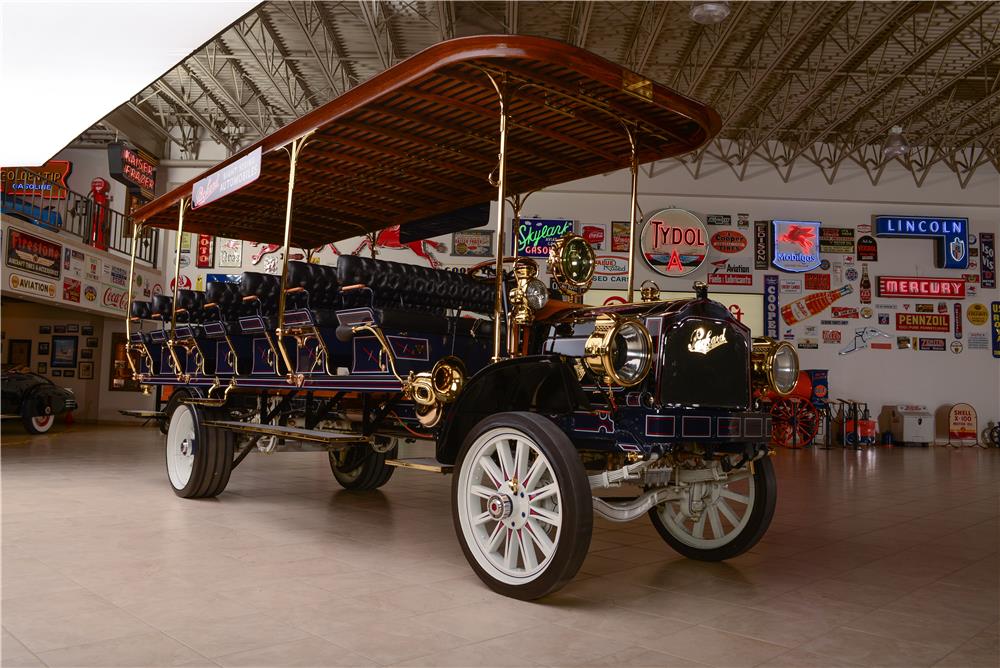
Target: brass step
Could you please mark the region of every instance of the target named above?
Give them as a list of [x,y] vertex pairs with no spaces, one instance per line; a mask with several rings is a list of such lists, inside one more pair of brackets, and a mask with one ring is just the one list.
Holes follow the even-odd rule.
[[413,469],[444,474],[452,473],[454,465],[440,464],[435,458],[422,458],[390,459],[385,460],[385,464],[388,466]]
[[235,421],[218,421],[212,420],[203,422],[203,426],[218,428],[236,432],[258,435],[265,435],[333,445],[367,444],[368,440],[361,436],[350,434],[274,425],[265,425]]

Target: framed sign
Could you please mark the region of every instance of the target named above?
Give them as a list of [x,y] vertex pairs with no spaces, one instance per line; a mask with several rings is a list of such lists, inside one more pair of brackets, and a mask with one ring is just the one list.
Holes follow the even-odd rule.
[[221,268],[237,268],[242,267],[242,248],[243,244],[242,240],[234,239],[220,239],[218,265]]
[[8,354],[7,363],[12,366],[19,367],[23,366],[26,367],[30,366],[32,341],[29,339],[12,339],[7,342],[8,350]]
[[72,162],[64,160],[50,160],[40,167],[3,167],[2,180],[4,184],[4,194],[9,195],[48,199],[67,199],[69,190],[66,180],[72,170]]
[[946,313],[928,314],[918,313],[896,313],[896,330],[901,331],[934,332],[949,332],[951,328],[950,325],[950,316]]
[[203,234],[197,234],[196,267],[201,268],[214,268],[215,250],[215,240],[211,235]]
[[838,227],[822,227],[820,230],[820,253],[847,254],[854,254],[854,240],[855,230],[852,228]]
[[8,267],[54,279],[60,277],[60,264],[62,260],[62,245],[27,233],[9,226],[7,235],[6,262]]
[[655,272],[668,277],[681,277],[696,271],[705,261],[708,251],[708,235],[705,227],[697,216],[685,210],[670,208],[655,212],[646,219],[640,237],[642,255],[646,262]]
[[490,257],[493,253],[493,231],[487,230],[467,230],[453,233],[451,255],[458,257]]
[[981,251],[980,254],[980,266],[981,286],[985,289],[996,289],[996,270],[995,237],[994,233],[984,233],[979,234]]
[[78,362],[78,336],[53,335],[52,340],[50,365],[52,368],[69,369],[75,369]]
[[128,391],[137,392],[142,391],[139,382],[133,378],[127,359],[126,350],[127,339],[124,332],[113,332],[112,336],[109,375],[109,391]]
[[790,272],[804,272],[812,270],[820,265],[819,234],[821,223],[810,221],[786,221],[774,220],[773,225],[773,247],[772,264],[779,269]]

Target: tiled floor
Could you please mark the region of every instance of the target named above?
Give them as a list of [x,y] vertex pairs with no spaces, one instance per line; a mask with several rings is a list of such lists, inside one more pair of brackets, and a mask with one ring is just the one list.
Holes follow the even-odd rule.
[[590,555],[577,579],[551,599],[531,604],[501,598],[484,587],[466,565],[453,533],[446,477],[401,470],[380,493],[351,494],[336,487],[322,453],[253,455],[235,472],[227,492],[215,501],[183,501],[172,494],[165,479],[160,435],[153,429],[77,428],[34,440],[14,431],[4,435],[2,450],[2,666],[373,666],[696,666],[998,666],[998,507],[1000,492],[1000,451],[936,449],[778,452],[779,503],[772,529],[754,550],[726,564],[687,561],[671,551],[644,520],[620,526],[597,520]]

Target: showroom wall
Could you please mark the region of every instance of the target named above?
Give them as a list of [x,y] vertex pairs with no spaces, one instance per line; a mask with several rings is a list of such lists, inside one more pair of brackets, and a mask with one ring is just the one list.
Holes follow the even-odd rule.
[[[728,304],[736,302],[729,294],[745,294],[744,303],[763,310],[764,275],[778,276],[781,305],[817,291],[828,279],[833,290],[849,283],[853,292],[822,312],[791,327],[780,321],[778,335],[797,346],[804,368],[830,369],[830,396],[868,401],[876,415],[884,404],[924,403],[933,411],[941,405],[964,401],[975,405],[982,423],[1000,418],[1000,365],[989,349],[989,323],[975,324],[969,320],[969,306],[999,300],[1000,292],[968,281],[969,295],[963,300],[878,298],[876,289],[878,276],[944,277],[958,280],[979,275],[979,245],[973,245],[973,266],[966,270],[936,269],[933,240],[877,237],[878,260],[866,262],[873,289],[870,315],[859,300],[862,265],[853,249],[877,215],[969,218],[972,237],[1000,231],[1000,175],[988,168],[981,169],[963,190],[954,174],[942,166],[934,169],[919,189],[908,171],[893,162],[874,186],[864,172],[851,164],[842,165],[832,186],[814,167],[802,165],[785,184],[771,166],[754,165],[741,182],[725,164],[706,162],[697,180],[676,161],[644,166],[640,182],[640,206],[647,215],[661,208],[678,207],[694,212],[702,219],[729,224],[705,226],[709,237],[722,230],[746,237],[746,247],[731,254],[712,249],[701,268],[680,280],[654,273],[642,259],[637,260],[637,282],[653,278],[663,291],[689,291],[694,280],[751,284],[710,285],[712,294],[729,293],[722,300]],[[522,216],[574,220],[578,231],[584,226],[605,229],[604,248],[598,252],[606,270],[597,285],[610,290],[593,292],[587,301],[598,303],[621,292],[617,268],[626,255],[611,250],[612,221],[628,220],[628,176],[621,172],[570,183],[529,197]],[[754,222],[773,220],[820,221],[825,228],[844,228],[854,232],[843,253],[823,253],[828,269],[817,268],[807,288],[802,275],[754,267]],[[258,244],[228,244],[228,267],[219,266],[225,241],[219,240],[211,256],[212,268],[197,268],[197,239],[192,240],[181,274],[196,287],[210,274],[280,270],[278,253]],[[457,255],[453,237],[437,238],[421,248],[445,268],[460,268],[483,259]],[[896,330],[897,313],[922,313],[929,308],[938,324],[948,320],[947,331],[937,332]],[[380,258],[425,264],[430,263],[407,248],[379,248]],[[879,330],[850,354],[839,354],[854,343],[857,329]],[[199,170],[170,170],[168,180],[173,186],[195,176]],[[337,252],[350,253],[363,245],[360,238],[336,242]],[[962,338],[956,338],[954,303],[961,303]],[[335,253],[328,245],[317,254],[323,263],[335,263]],[[733,279],[708,278],[712,273],[738,275]],[[719,243],[721,247],[731,251],[741,244]],[[954,341],[962,343],[961,352],[951,352]],[[721,235],[730,242],[739,236]]]

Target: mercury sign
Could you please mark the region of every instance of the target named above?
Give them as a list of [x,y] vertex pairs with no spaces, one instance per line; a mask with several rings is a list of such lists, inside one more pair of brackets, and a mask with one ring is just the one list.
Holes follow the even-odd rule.
[[776,267],[785,271],[794,272],[805,272],[814,269],[820,265],[819,232],[820,222],[786,221],[774,220],[773,225],[773,249],[772,264]]
[[682,277],[698,269],[703,263],[707,255],[708,247],[708,235],[706,229],[698,217],[687,211],[680,209],[664,209],[651,214],[645,221],[641,235],[641,248],[643,257],[649,266],[658,273],[670,277]]
[[931,238],[936,240],[935,262],[937,267],[951,269],[967,269],[969,255],[968,218],[936,218],[881,216],[875,216],[876,235],[883,237],[902,237]]

